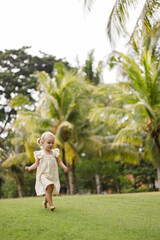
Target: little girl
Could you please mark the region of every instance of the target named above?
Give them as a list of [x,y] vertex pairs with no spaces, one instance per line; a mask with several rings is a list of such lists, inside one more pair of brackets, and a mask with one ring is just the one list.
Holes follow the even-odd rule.
[[52,202],[52,194],[56,194],[55,195],[59,194],[60,186],[58,170],[58,165],[60,165],[64,170],[64,172],[67,172],[68,170],[66,166],[63,163],[58,157],[59,153],[59,149],[57,148],[52,150],[55,140],[55,135],[50,132],[46,132],[42,134],[41,138],[36,139],[39,145],[40,145],[42,150],[34,152],[35,161],[34,165],[33,163],[30,167],[25,167],[25,169],[29,171],[37,168],[36,179],[35,189],[38,196],[45,195],[45,199],[43,202],[43,207],[47,209],[47,203],[49,203],[51,212],[52,211],[54,211],[55,207]]

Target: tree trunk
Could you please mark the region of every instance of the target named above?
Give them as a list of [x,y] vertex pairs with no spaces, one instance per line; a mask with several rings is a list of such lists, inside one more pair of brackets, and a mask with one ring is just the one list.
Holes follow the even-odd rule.
[[19,198],[22,198],[23,196],[23,190],[21,185],[19,185],[17,186],[18,190],[18,194]]
[[[70,194],[70,189],[68,175],[69,174],[65,173],[65,178],[66,190],[66,194],[70,195],[68,194]],[[62,161],[66,166],[65,152],[64,148],[62,148]]]
[[[159,159],[160,157],[160,147],[159,136],[159,132],[154,132],[153,131],[152,136],[154,138],[159,154]],[[160,161],[158,158],[157,165],[157,179],[158,189],[160,192]]]
[[160,192],[160,163],[158,163],[157,168],[157,177],[158,189]]
[[15,178],[15,180],[17,188],[19,198],[22,198],[23,196],[23,182],[24,184],[23,180],[23,176],[21,175],[19,176],[17,175],[13,178]]
[[69,179],[70,193],[72,196],[75,192],[75,165],[74,160],[70,166],[69,164]]
[[99,174],[95,174],[95,176],[96,188],[97,194],[101,194],[101,183]]

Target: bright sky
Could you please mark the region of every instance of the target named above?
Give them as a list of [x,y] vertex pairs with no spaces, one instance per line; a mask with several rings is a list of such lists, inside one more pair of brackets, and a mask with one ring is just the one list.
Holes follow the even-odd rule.
[[[82,65],[86,59],[89,52],[94,48],[95,52],[94,56],[97,63],[100,60],[105,61],[107,56],[111,51],[111,46],[107,39],[106,30],[107,21],[110,13],[115,2],[115,0],[99,0],[95,1],[91,13],[84,9],[83,0],[13,0],[1,0],[1,13],[0,15],[1,29],[0,50],[4,51],[6,49],[17,49],[23,46],[31,46],[30,54],[37,55],[41,51],[52,55],[56,57],[65,59],[75,67],[77,57]],[[114,74],[110,74],[110,78],[114,78]]]

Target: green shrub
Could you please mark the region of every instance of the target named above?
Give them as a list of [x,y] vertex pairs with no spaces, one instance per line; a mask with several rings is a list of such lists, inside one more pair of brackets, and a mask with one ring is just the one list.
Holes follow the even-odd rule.
[[2,198],[14,198],[18,197],[18,193],[16,185],[14,181],[15,180],[9,179],[5,181],[5,182],[2,186]]
[[132,189],[133,188],[134,190],[133,185],[131,181],[128,177],[124,176],[119,176],[120,184],[120,186],[121,192],[127,190]]
[[24,177],[24,181],[23,192],[24,196],[34,196],[36,195],[35,190],[35,183],[36,179],[35,178],[35,173],[34,175],[32,174]]
[[138,192],[149,192],[149,188],[146,186],[142,186],[144,187],[140,187],[135,191]]
[[132,188],[124,189],[120,192],[122,193],[135,193],[136,191],[134,187],[130,187]]

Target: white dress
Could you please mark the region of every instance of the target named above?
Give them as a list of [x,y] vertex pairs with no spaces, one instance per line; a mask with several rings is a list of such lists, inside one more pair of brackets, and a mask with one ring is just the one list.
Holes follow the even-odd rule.
[[58,195],[60,190],[60,186],[58,170],[58,166],[56,158],[59,154],[59,149],[57,148],[52,150],[52,154],[49,155],[44,152],[43,150],[37,151],[34,152],[34,155],[35,159],[40,159],[39,161],[39,165],[37,168],[36,177],[36,181],[35,188],[37,196],[40,196],[45,194],[45,191],[48,185],[53,184],[54,184],[54,189],[52,194],[54,195]]

